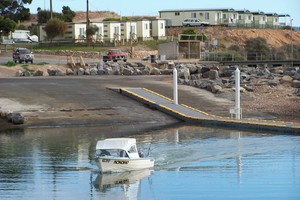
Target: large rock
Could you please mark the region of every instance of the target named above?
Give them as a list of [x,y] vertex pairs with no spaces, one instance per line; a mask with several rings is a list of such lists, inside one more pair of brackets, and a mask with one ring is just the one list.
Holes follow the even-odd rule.
[[86,70],[85,68],[84,75],[90,75],[90,69],[88,67]]
[[185,80],[190,80],[190,72],[189,68],[184,68],[183,71],[183,75]]
[[300,88],[300,81],[296,80],[294,80],[291,85],[291,86],[296,88]]
[[111,67],[107,67],[103,70],[105,70],[105,74],[109,75],[113,75],[113,71]]
[[74,75],[75,74],[73,70],[69,68],[67,68],[66,71],[66,75]]
[[216,84],[211,84],[210,86],[212,93],[216,93],[224,91],[222,90],[224,89],[220,86]]
[[161,70],[161,74],[164,75],[169,75],[173,74],[173,70],[171,69],[163,69],[165,70]]
[[195,65],[191,64],[187,64],[186,66],[189,70],[191,75],[192,74],[196,74],[198,72],[197,69],[198,69]]
[[133,74],[133,70],[129,68],[124,68],[123,71],[123,75],[132,75]]
[[43,71],[41,70],[37,70],[33,72],[33,76],[43,76]]
[[94,67],[90,69],[90,75],[97,75],[98,73],[98,71],[96,67]]
[[141,71],[142,75],[150,75],[150,71],[147,69],[145,69]]
[[291,84],[293,80],[293,78],[289,76],[284,76],[279,80],[281,84],[282,84],[286,83]]
[[48,71],[47,72],[49,76],[63,76],[66,74],[64,72],[59,69],[55,69],[51,68],[46,70]]
[[279,82],[280,81],[274,80],[269,80],[268,83],[269,86],[274,87],[278,86]]
[[201,73],[203,74],[211,70],[210,69],[210,68],[206,66],[203,66],[201,69]]
[[150,75],[160,75],[161,73],[159,69],[155,67],[153,67],[150,71]]
[[209,73],[209,79],[211,80],[215,80],[219,78],[218,71],[216,70],[210,70]]
[[18,113],[10,113],[7,115],[7,119],[9,123],[10,122],[14,124],[24,124],[25,120],[25,118],[22,114]]
[[294,74],[292,78],[295,80],[300,80],[300,73],[298,72]]
[[84,68],[79,68],[77,71],[77,75],[80,76],[84,75],[85,71]]
[[27,77],[31,75],[31,73],[29,71],[25,70],[19,70],[16,72],[16,76],[18,77],[25,76]]
[[98,69],[97,74],[100,75],[105,75],[106,73],[107,72],[103,69]]

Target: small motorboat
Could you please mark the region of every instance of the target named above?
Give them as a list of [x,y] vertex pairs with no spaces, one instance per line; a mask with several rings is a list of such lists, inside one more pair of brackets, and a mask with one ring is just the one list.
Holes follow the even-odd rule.
[[154,167],[154,158],[145,158],[143,154],[137,150],[136,142],[136,138],[109,138],[111,139],[100,140],[97,142],[96,149],[96,161],[101,173],[114,172],[122,172],[135,170],[148,169]]

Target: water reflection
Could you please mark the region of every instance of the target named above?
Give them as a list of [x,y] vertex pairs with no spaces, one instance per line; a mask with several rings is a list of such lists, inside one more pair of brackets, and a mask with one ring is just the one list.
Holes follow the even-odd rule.
[[[212,194],[220,199],[225,193],[233,198],[237,193],[245,194],[253,194],[250,199],[256,199],[260,197],[261,191],[276,191],[266,197],[278,197],[283,199],[287,195],[292,199],[300,196],[296,191],[300,191],[300,137],[296,136],[264,134],[248,132],[240,132],[194,126],[181,126],[153,129],[138,127],[105,126],[101,127],[87,127],[44,129],[29,129],[0,132],[0,199],[32,199],[42,196],[46,199],[106,199],[118,197],[125,199],[130,194],[135,199],[177,199],[184,198],[199,199],[203,195],[208,198]],[[146,171],[115,174],[100,175],[94,159],[95,147],[98,140],[110,137],[135,137],[146,155],[150,147],[150,156],[154,157],[156,161],[154,171]],[[240,197],[246,199],[247,195],[240,195]]]
[[[140,180],[150,176],[152,172],[152,170],[147,169],[149,170],[144,170],[127,172],[119,173],[99,174],[93,183],[94,187],[101,193],[108,194],[110,193],[114,195],[113,196],[105,195],[105,199],[137,199],[140,188]],[[117,196],[115,195],[118,194]]]

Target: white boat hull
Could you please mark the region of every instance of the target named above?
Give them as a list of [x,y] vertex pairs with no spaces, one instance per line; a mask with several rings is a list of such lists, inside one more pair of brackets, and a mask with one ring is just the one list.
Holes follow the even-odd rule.
[[154,166],[154,159],[148,158],[131,159],[127,158],[106,158],[108,157],[102,158],[101,157],[97,159],[97,164],[99,168],[102,173],[113,172],[122,172],[136,170],[146,169],[153,168]]

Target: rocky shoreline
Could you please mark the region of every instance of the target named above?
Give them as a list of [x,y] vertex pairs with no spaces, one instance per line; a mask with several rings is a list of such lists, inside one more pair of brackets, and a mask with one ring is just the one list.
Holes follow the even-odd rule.
[[[71,65],[64,67],[59,67],[48,66],[45,74],[45,68],[32,70],[29,66],[27,69],[17,70],[16,77],[41,76],[78,76],[111,76],[152,76],[167,75],[171,76],[175,67],[178,71],[178,82],[179,84],[206,90],[217,96],[231,100],[234,98],[234,72],[237,66],[221,66],[214,64],[186,63],[170,61],[159,61],[155,63],[143,62],[122,62],[92,63],[81,65],[79,64],[75,66]],[[243,104],[245,116],[251,116],[253,112],[258,112],[257,107],[263,108],[263,105],[268,105],[265,109],[268,113],[272,114],[268,111],[272,104],[277,105],[277,110],[273,109],[273,118],[281,120],[285,120],[299,122],[300,116],[300,87],[300,71],[299,67],[291,67],[285,66],[275,67],[261,66],[255,67],[239,66],[241,73],[241,91],[243,100]],[[6,110],[0,109],[1,117],[14,124],[23,124],[25,120],[21,113],[13,113]],[[270,95],[277,96],[276,93],[280,94],[280,99],[271,98]],[[274,93],[264,96],[265,99],[257,97],[270,93],[267,91],[271,91]],[[291,107],[293,113],[282,113],[282,110],[289,111]],[[258,91],[265,88],[261,95]],[[277,101],[281,101],[282,106],[278,105]]]

